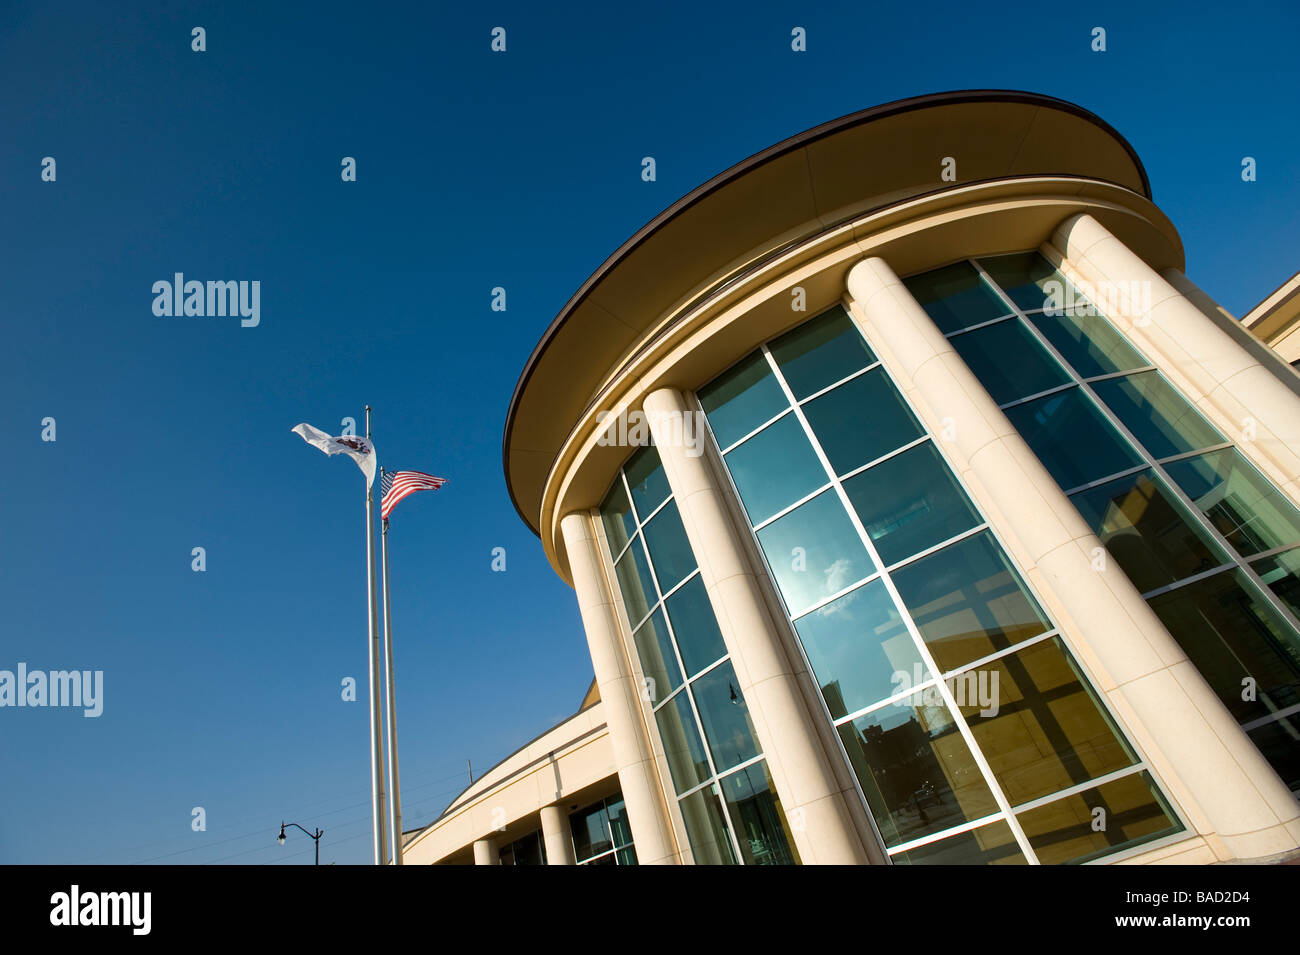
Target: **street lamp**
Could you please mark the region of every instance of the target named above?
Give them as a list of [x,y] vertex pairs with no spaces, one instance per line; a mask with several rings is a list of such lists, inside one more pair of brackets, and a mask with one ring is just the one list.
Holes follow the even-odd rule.
[[319,866],[319,841],[324,832],[318,828],[314,833],[304,828],[300,825],[296,823],[282,823],[281,828],[276,840],[282,847],[285,843],[286,839],[285,826],[294,826],[298,828],[314,840],[315,844],[315,864]]

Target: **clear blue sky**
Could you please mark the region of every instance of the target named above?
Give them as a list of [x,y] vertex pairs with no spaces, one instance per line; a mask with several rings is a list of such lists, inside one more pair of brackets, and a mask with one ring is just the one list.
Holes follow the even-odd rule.
[[[528,352],[569,295],[631,232],[698,183],[769,144],[851,111],[920,93],[972,87],[1021,88],[1059,96],[1099,113],[1132,142],[1186,244],[1189,275],[1238,315],[1295,272],[1300,191],[1295,5],[1144,13],[1133,3],[1075,5],[871,4],[750,3],[723,5],[472,5],[180,4],[129,13],[126,4],[6,3],[0,34],[0,266],[6,368],[0,386],[8,427],[0,502],[0,668],[104,670],[103,717],[56,709],[0,709],[0,862],[309,862],[312,843],[297,832],[283,849],[272,840],[282,818],[325,829],[322,860],[353,863],[369,859],[367,706],[340,701],[340,679],[366,676],[362,480],[350,461],[322,456],[288,431],[302,420],[331,431],[372,403],[381,461],[449,476],[449,487],[407,499],[396,514],[391,545],[406,823],[429,821],[463,784],[467,756],[480,771],[575,709],[592,675],[575,601],[510,505],[500,468],[505,407]],[[262,322],[153,316],[151,284],[179,270],[190,278],[260,280]],[[789,52],[791,27],[807,27],[809,52]],[[508,53],[489,51],[491,27],[508,29]],[[357,157],[358,182],[340,182],[341,157]],[[1091,27],[1108,29],[1108,52],[1090,52]],[[508,312],[489,310],[491,287],[508,289]],[[1256,157],[1259,181],[1241,182],[1240,160]],[[207,29],[207,53],[191,52],[191,27]],[[641,182],[640,159],[657,159],[658,182]],[[56,157],[57,182],[40,181],[43,156]],[[191,572],[192,547],[206,547],[207,572]],[[57,442],[39,440],[44,417],[57,419]],[[507,548],[507,572],[490,571],[495,546]],[[207,832],[190,830],[194,806],[207,810]]]

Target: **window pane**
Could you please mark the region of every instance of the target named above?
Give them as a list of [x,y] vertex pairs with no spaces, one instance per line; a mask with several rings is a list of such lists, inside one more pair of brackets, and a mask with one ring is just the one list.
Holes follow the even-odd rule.
[[922,436],[923,431],[882,369],[875,369],[806,404],[803,411],[837,475],[841,475]]
[[696,561],[685,532],[675,502],[668,502],[643,528],[644,538],[661,591],[668,591],[696,568]]
[[832,717],[838,718],[882,700],[901,690],[898,674],[903,674],[913,683],[924,681],[922,659],[882,581],[876,580],[797,620],[795,626]]
[[839,733],[886,845],[896,845],[994,813],[999,809],[952,717],[944,705],[933,706],[918,694],[839,726]]
[[1029,316],[1029,320],[1039,329],[1051,344],[1082,378],[1142,367],[1150,363],[1104,318],[1094,313],[1079,313],[1062,309],[1055,313],[1040,313]]
[[1006,414],[1041,461],[1063,489],[1071,490],[1084,484],[1140,464],[1140,458],[1081,390],[1073,388],[1006,409]]
[[1300,715],[1293,714],[1288,717],[1273,720],[1248,731],[1248,736],[1268,762],[1272,768],[1294,793],[1300,793],[1300,748],[1296,742],[1300,735]]
[[940,668],[945,672],[1046,631],[1051,626],[991,535],[986,531],[938,551],[892,574],[894,583]]
[[1046,351],[1019,319],[1014,318],[952,337],[950,342],[996,403],[1002,404],[1062,385],[1069,381],[1068,375]]
[[1293,614],[1300,618],[1300,547],[1283,553],[1254,562],[1251,566],[1269,588],[1290,609]]
[[[1192,662],[1240,724],[1264,718],[1277,711],[1300,703],[1300,644],[1294,631],[1267,603],[1256,595],[1242,572],[1234,571],[1221,573],[1152,598],[1149,603]],[[1256,700],[1242,699],[1251,686]]]
[[[682,799],[679,804],[696,865],[732,865],[737,863],[730,839],[728,827],[717,795],[713,792],[702,790]],[[716,790],[716,785],[710,788]]]
[[1031,251],[981,259],[980,264],[989,275],[1020,308],[1026,311],[1070,304],[1078,296],[1069,281],[1037,251]]
[[608,799],[605,805],[615,846],[620,847],[626,846],[633,842],[630,826],[628,822],[625,804],[621,797]]
[[601,514],[612,557],[617,557],[635,531],[636,524],[632,514],[628,497],[620,476],[601,507]]
[[625,848],[619,850],[614,854],[618,865],[630,866],[634,866],[638,864],[634,846],[629,845]]
[[775,378],[765,357],[761,352],[756,352],[700,390],[698,395],[720,448],[725,448],[770,419],[789,405],[785,395]]
[[967,262],[960,262],[953,265],[909,278],[904,281],[905,286],[943,332],[947,333],[1010,313],[1011,309],[984,283],[977,270]]
[[998,782],[1012,805],[1028,802],[1130,766],[1137,760],[1116,733],[1058,637],[1054,637],[951,678],[948,684]]
[[1150,470],[1135,473],[1072,495],[1071,500],[1139,591],[1144,593],[1226,563],[1228,557],[1208,533],[1184,513],[1184,506]]
[[708,764],[686,693],[682,691],[654,712],[676,792],[680,793],[701,783],[710,776]]
[[666,600],[668,618],[672,625],[679,652],[688,675],[692,675],[726,655],[727,651],[702,579],[697,576],[682,587]]
[[981,520],[931,442],[926,442],[874,466],[846,482],[844,488],[886,567],[980,524]]
[[596,803],[570,815],[570,823],[577,861],[582,861],[612,848],[608,832],[608,819],[603,803]]
[[737,771],[718,782],[730,816],[733,821],[744,864],[751,865],[798,865],[798,858],[793,848],[793,841],[788,832],[785,814],[776,795],[764,761]]
[[1169,475],[1207,516],[1215,527],[1239,553],[1245,556],[1300,542],[1300,515],[1293,504],[1286,498],[1233,447],[1166,465]]
[[1153,457],[1159,459],[1219,444],[1226,439],[1154,370],[1120,378],[1096,382],[1092,385],[1098,395]]
[[1140,772],[1020,814],[1016,817],[1042,864],[1082,863],[1098,857],[1146,843],[1183,830],[1148,774]]
[[649,445],[633,454],[624,469],[635,507],[640,520],[644,521],[651,512],[669,496],[670,488],[656,449]]
[[700,719],[716,769],[720,772],[758,755],[752,722],[731,663],[727,661],[695,680],[690,687],[699,711]]
[[877,360],[844,308],[838,305],[773,342],[769,347],[796,399],[801,399],[846,377]]
[[778,420],[727,454],[725,460],[752,524],[757,524],[829,481],[796,415],[790,414]]
[[759,540],[790,614],[797,615],[815,603],[870,575],[875,571],[867,552],[834,490],[827,490],[758,532]]
[[956,835],[904,852],[894,854],[891,858],[895,864],[912,865],[1019,865],[1028,864],[1006,821],[999,820],[989,825]]
[[615,565],[616,575],[625,604],[629,620],[631,626],[635,626],[643,619],[657,600],[649,568],[640,539],[637,538]]
[[634,632],[634,640],[644,676],[649,682],[644,688],[648,701],[653,705],[670,694],[682,681],[662,613],[658,610]]

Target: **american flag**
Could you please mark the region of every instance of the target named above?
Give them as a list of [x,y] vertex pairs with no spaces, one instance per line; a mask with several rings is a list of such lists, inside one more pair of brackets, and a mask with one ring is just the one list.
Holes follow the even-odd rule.
[[393,508],[404,498],[418,491],[429,489],[438,489],[446,483],[446,479],[417,471],[409,470],[405,471],[391,472],[383,471],[381,479],[382,496],[381,505],[381,518],[386,521]]

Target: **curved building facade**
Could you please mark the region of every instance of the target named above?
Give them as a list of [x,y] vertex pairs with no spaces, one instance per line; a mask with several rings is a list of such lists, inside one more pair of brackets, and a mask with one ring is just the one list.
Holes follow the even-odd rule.
[[686,196],[628,240],[573,296],[532,354],[511,402],[503,446],[507,483],[517,508],[578,600],[599,693],[604,781],[582,779],[582,799],[545,786],[503,825],[438,837],[442,819],[421,835],[436,862],[507,830],[537,828],[591,796],[616,797],[630,862],[680,864],[1022,864],[1277,861],[1297,853],[1300,836],[1300,377],[1187,279],[1179,234],[1153,201],[1146,173],[1130,145],[1101,119],[1056,98],[1002,91],[969,91],[910,99],[829,122],[752,157]]

